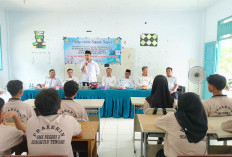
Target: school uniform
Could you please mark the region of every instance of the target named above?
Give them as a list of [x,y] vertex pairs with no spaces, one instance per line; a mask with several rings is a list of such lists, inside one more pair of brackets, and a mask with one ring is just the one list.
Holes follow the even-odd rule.
[[217,95],[207,100],[203,100],[202,102],[205,109],[206,114],[208,117],[217,116],[232,116],[232,98],[229,98],[225,95]]
[[114,76],[109,76],[111,77],[107,76],[103,76],[102,81],[102,85],[107,86],[111,86],[112,87],[116,86],[116,77]]
[[135,86],[135,85],[132,79],[128,78],[122,78],[119,83],[119,87],[123,87],[121,86],[128,88],[134,88]]
[[23,138],[24,134],[23,132],[15,128],[16,127],[8,126],[0,124],[0,157],[4,157],[4,155],[11,155],[12,151],[12,148],[18,145],[23,142]]
[[[168,87],[170,92],[171,91],[177,83],[177,78],[173,76],[171,77],[166,76],[168,83]],[[176,91],[171,94],[173,97],[173,98],[178,99],[178,92]]]
[[221,126],[224,131],[232,132],[232,120],[227,120],[229,121],[223,122]]
[[66,82],[70,81],[74,81],[78,83],[78,78],[73,76],[74,77],[69,78],[71,77],[67,77],[64,82],[66,83]]
[[62,86],[62,83],[59,78],[55,78],[47,77],[46,76],[45,81],[44,83],[45,87],[49,88],[53,88],[57,86]]
[[60,114],[65,115],[69,115],[73,117],[78,119],[82,119],[86,121],[88,121],[89,120],[85,109],[82,105],[76,102],[71,99],[63,99],[61,102],[60,108],[58,112]]
[[43,116],[33,117],[27,122],[26,135],[29,154],[30,155],[66,155],[69,157],[73,157],[73,153],[71,143],[73,135],[74,136],[78,136],[81,132],[81,125],[72,117],[67,115],[63,115],[55,114],[57,115]]
[[168,112],[167,115],[160,117],[155,120],[155,125],[156,125],[165,131],[164,146],[164,150],[165,156],[170,157],[176,157],[179,155],[205,155],[207,154],[206,149],[206,140],[205,138],[199,142],[197,143],[192,143],[188,142],[187,138],[182,128],[178,123],[173,112]]
[[20,119],[24,122],[28,121],[28,119],[34,116],[36,116],[34,109],[30,105],[23,102],[19,99],[12,98],[4,105],[3,109],[5,112],[9,112],[14,111],[18,114],[19,119]]
[[138,77],[136,85],[140,88],[143,86],[148,86],[146,87],[150,88],[152,87],[153,79],[153,78],[149,76],[142,76]]

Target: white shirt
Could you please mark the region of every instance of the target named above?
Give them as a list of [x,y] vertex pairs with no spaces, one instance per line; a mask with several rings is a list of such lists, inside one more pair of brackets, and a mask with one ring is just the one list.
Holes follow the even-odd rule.
[[166,76],[168,82],[168,86],[169,90],[172,90],[177,83],[177,78],[172,76],[173,77],[170,77]]
[[146,76],[142,76],[138,77],[137,83],[136,83],[138,87],[147,86],[149,88],[151,88],[152,87],[153,79],[152,77]]
[[115,86],[116,84],[116,80],[115,76],[110,75],[112,76],[108,77],[109,76],[103,76],[102,81],[102,85],[103,85],[106,86],[104,85],[111,86]]
[[[100,73],[100,70],[98,65],[95,61],[91,60],[91,62],[87,63],[87,67],[86,65],[84,73],[83,71],[81,71],[83,75],[82,76],[82,82],[97,82],[97,75],[101,74]],[[85,63],[85,59],[81,64],[81,70],[82,68]]]
[[66,77],[65,82],[64,80],[65,83],[69,81],[74,81],[78,83],[78,78],[77,78],[73,76],[74,77],[69,78],[71,77]]
[[47,77],[46,76],[45,81],[44,83],[45,87],[52,88],[50,87],[62,86],[62,83],[59,78],[55,78]]
[[128,78],[122,78],[119,83],[119,87],[122,87],[123,86],[127,88],[134,88],[135,86],[135,85],[132,79]]

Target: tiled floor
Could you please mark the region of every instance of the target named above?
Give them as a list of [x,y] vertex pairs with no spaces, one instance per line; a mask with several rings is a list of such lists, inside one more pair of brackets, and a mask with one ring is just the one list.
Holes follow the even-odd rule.
[[[132,139],[133,133],[133,127],[134,123],[133,119],[128,119],[118,118],[120,119],[112,118],[101,118],[101,143],[98,148],[98,153],[99,157],[140,157],[140,151],[141,153],[140,146],[140,141],[135,141],[136,154],[135,152],[134,154],[134,147]],[[219,142],[215,140],[211,140],[211,145],[223,145],[223,142]],[[136,139],[140,139],[140,133],[136,133]],[[228,141],[228,145],[232,145],[232,141]]]

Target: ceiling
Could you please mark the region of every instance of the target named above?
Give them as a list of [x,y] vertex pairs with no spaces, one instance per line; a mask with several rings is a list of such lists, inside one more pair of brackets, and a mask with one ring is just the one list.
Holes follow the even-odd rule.
[[129,12],[143,12],[143,11],[147,12],[152,11],[150,12],[157,11],[192,11],[203,10],[220,0],[0,0],[0,8],[17,11],[66,11],[89,12],[124,12],[122,11]]

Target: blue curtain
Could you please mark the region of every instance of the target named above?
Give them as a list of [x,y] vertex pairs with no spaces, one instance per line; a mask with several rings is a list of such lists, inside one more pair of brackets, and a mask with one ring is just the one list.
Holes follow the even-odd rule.
[[[216,73],[218,70],[220,62],[220,49],[221,51],[220,45],[222,45],[218,42],[215,41],[211,42],[205,43],[204,56],[204,67],[206,74],[207,77],[212,74]],[[207,99],[211,97],[212,97],[212,92],[211,94],[208,90],[208,84],[206,79],[203,83],[202,97],[203,99]]]
[[4,69],[3,68],[2,63],[2,52],[1,39],[1,25],[0,27],[0,70]]
[[217,39],[218,41],[230,38],[232,37],[232,16],[229,17],[224,19],[223,19],[219,21],[218,22],[217,35]]

